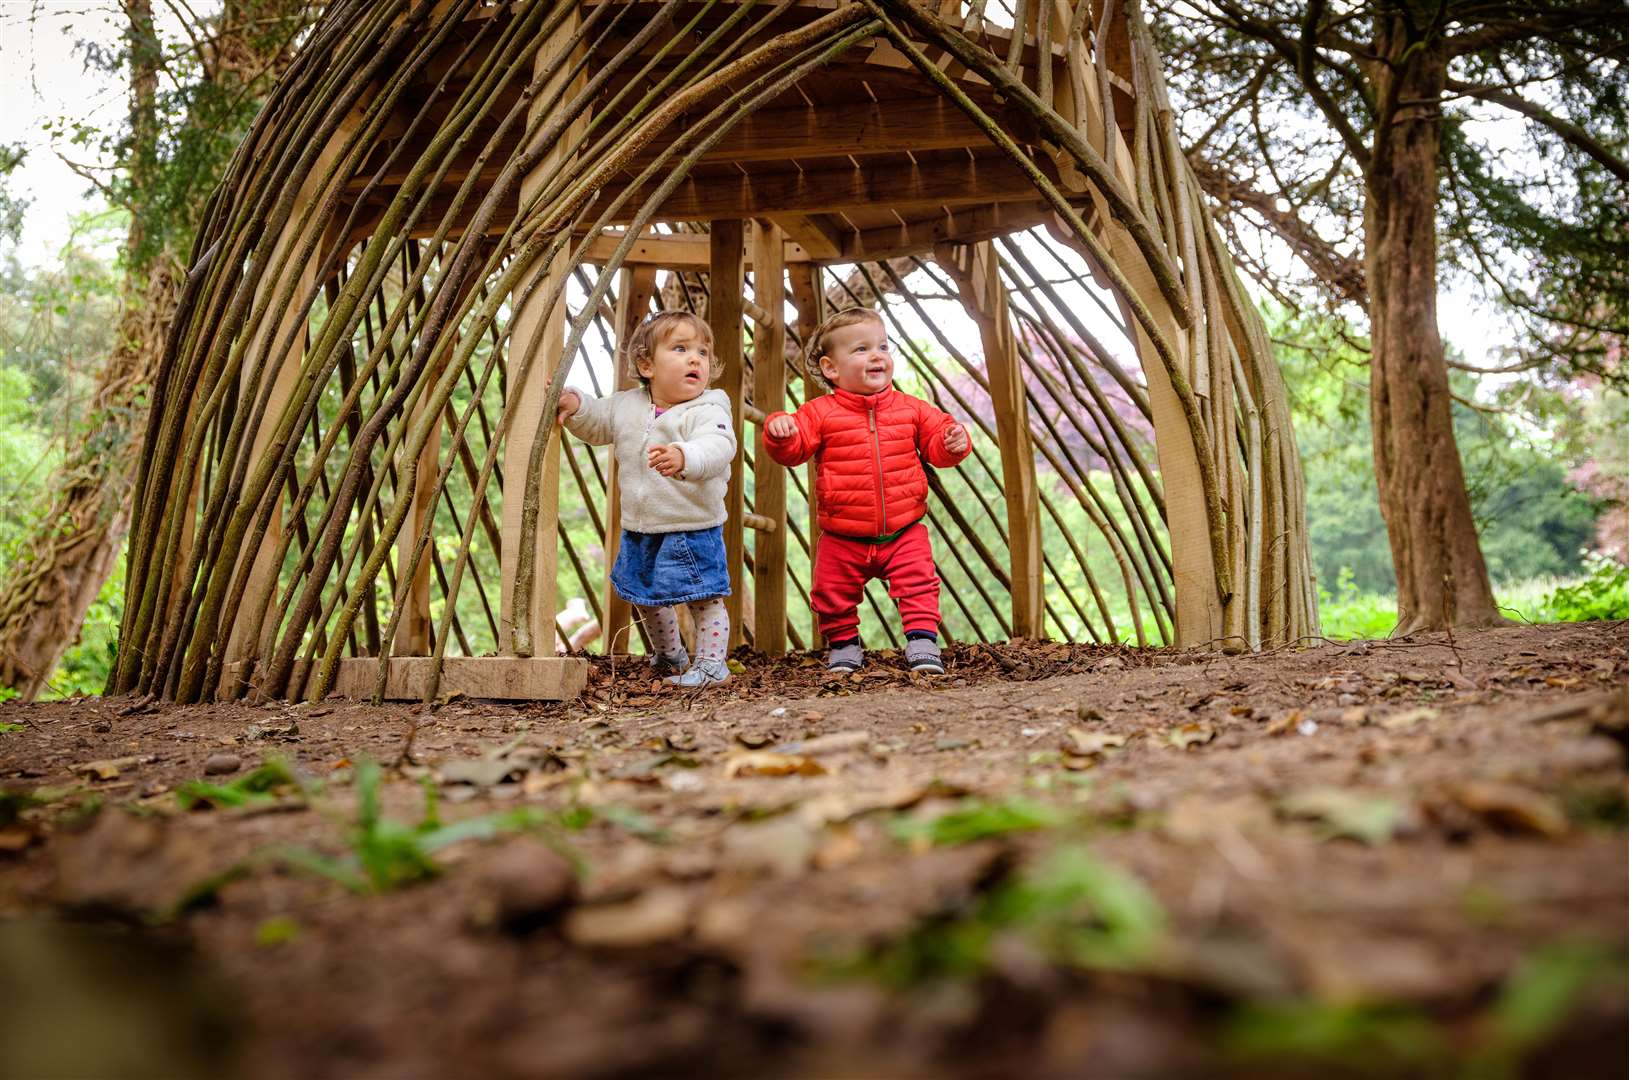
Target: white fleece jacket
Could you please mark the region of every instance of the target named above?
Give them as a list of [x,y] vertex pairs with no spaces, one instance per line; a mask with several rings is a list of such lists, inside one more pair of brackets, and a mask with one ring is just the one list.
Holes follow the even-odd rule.
[[[703,529],[721,525],[726,519],[726,490],[736,448],[728,395],[720,389],[709,389],[693,400],[668,408],[657,417],[648,390],[638,386],[601,399],[583,395],[580,407],[566,422],[567,429],[584,441],[596,445],[614,444],[621,494],[621,524],[627,530],[644,533],[663,533]],[[647,464],[650,447],[673,443],[684,452],[684,471],[672,477],[664,477]]]

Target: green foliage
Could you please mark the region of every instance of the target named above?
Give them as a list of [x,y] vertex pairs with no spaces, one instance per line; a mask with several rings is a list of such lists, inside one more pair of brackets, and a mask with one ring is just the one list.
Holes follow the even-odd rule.
[[967,799],[955,809],[926,822],[900,816],[891,823],[890,830],[897,839],[908,842],[921,841],[937,846],[952,846],[1015,832],[1050,828],[1060,823],[1060,816],[1056,810],[1045,804],[1019,798],[1011,798],[998,803]]
[[1598,557],[1590,560],[1590,574],[1576,583],[1559,587],[1542,600],[1541,614],[1546,621],[1573,621],[1629,619],[1629,567]]
[[19,733],[26,729],[22,723],[0,722],[0,734],[10,734]]
[[[1382,637],[1395,623],[1394,604],[1384,598],[1395,591],[1390,550],[1374,478],[1368,407],[1367,357],[1364,342],[1347,340],[1325,321],[1269,309],[1264,314],[1279,345],[1277,353],[1286,381],[1306,477],[1309,540],[1320,587],[1320,609],[1328,637]],[[1456,435],[1483,552],[1496,585],[1539,577],[1569,577],[1579,573],[1604,503],[1574,486],[1571,476],[1593,451],[1588,422],[1567,392],[1525,384],[1520,390],[1525,412],[1515,415],[1454,406]],[[1486,395],[1492,408],[1506,408],[1511,392],[1491,385],[1482,390],[1470,376],[1460,373],[1452,380],[1457,397],[1472,402]],[[1569,424],[1575,431],[1570,448],[1550,433]]]
[[1487,1015],[1477,1059],[1491,1065],[1509,1061],[1541,1045],[1559,1029],[1572,1012],[1580,996],[1594,982],[1608,976],[1622,977],[1627,973],[1621,956],[1615,959],[1600,946],[1581,942],[1553,943],[1525,959],[1511,975]]
[[176,802],[180,810],[237,808],[274,803],[291,789],[304,798],[312,789],[295,775],[289,763],[281,757],[271,757],[256,769],[224,785],[219,785],[204,781],[186,781],[175,789]]
[[1393,1075],[1400,1071],[1484,1078],[1520,1075],[1521,1059],[1557,1035],[1592,984],[1629,974],[1623,958],[1594,943],[1563,941],[1544,946],[1521,962],[1503,984],[1496,998],[1475,1017],[1469,1042],[1418,1007],[1404,1003],[1380,1001],[1336,1002],[1313,1000],[1244,1003],[1234,1010],[1223,1030],[1223,1045],[1242,1057],[1269,1059],[1282,1066],[1286,1059],[1341,1066],[1372,1075]]
[[1224,1033],[1224,1046],[1243,1057],[1316,1059],[1380,1073],[1403,1066],[1440,1065],[1448,1051],[1444,1036],[1430,1017],[1414,1006],[1386,1003],[1297,1001],[1281,1003],[1248,1003],[1237,1010]]
[[1056,963],[1091,970],[1136,970],[1156,960],[1166,938],[1166,916],[1157,899],[1137,878],[1080,848],[1063,848],[1052,853],[1034,870],[995,886],[967,915],[928,921],[878,950],[822,959],[813,974],[835,979],[868,979],[901,991],[926,981],[970,978],[988,969],[993,943],[1004,934],[1019,935]]
[[303,931],[301,924],[294,917],[286,916],[274,916],[264,920],[256,927],[254,939],[257,946],[263,948],[273,948],[290,943],[297,939]]
[[117,640],[124,600],[125,561],[122,552],[114,561],[114,568],[86,613],[77,641],[65,651],[42,699],[100,694],[106,685],[117,659]]
[[381,774],[378,764],[366,760],[358,765],[355,775],[358,803],[355,821],[346,828],[347,855],[336,858],[305,848],[281,848],[276,855],[289,866],[332,879],[351,891],[362,894],[381,893],[438,875],[442,870],[433,855],[454,843],[475,839],[488,840],[507,833],[545,828],[556,824],[546,812],[527,807],[443,825],[440,819],[434,784],[426,781],[424,811],[416,824],[395,821],[383,815],[380,802]]
[[1397,622],[1397,610],[1394,596],[1360,592],[1356,584],[1351,566],[1342,566],[1339,571],[1335,596],[1319,587],[1319,612],[1324,636],[1335,640],[1355,639],[1374,639],[1387,637]]

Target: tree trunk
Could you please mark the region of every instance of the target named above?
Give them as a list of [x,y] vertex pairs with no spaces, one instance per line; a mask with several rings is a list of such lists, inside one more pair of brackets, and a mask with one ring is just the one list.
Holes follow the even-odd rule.
[[[134,202],[126,245],[126,272],[115,349],[97,378],[81,443],[69,448],[50,509],[0,584],[0,682],[30,701],[44,689],[62,657],[77,638],[86,614],[116,564],[130,521],[130,490],[146,418],[146,399],[184,283],[184,274],[170,252],[143,253],[146,237],[140,201],[156,179],[159,131],[156,109],[160,47],[153,30],[151,0],[131,0],[126,6],[131,68],[131,142],[126,162]],[[271,6],[255,5],[249,17],[236,2],[224,5],[207,77],[231,86],[271,78],[288,59],[288,33],[275,33],[282,20],[300,14],[307,0],[290,0]]]
[[1372,348],[1371,416],[1376,477],[1396,572],[1399,621],[1393,636],[1448,627],[1479,627],[1501,623],[1480,549],[1453,430],[1447,366],[1437,318],[1437,207],[1440,106],[1447,71],[1446,56],[1439,43],[1411,41],[1400,20],[1383,18],[1377,37],[1380,52],[1391,64],[1376,65],[1376,99],[1398,102],[1393,122],[1377,132],[1366,188],[1365,232]]

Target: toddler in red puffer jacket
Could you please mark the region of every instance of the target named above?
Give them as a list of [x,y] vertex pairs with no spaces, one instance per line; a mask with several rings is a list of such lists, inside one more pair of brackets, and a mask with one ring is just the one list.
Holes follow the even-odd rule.
[[914,671],[944,674],[938,642],[940,584],[925,523],[928,484],[921,460],[935,467],[954,467],[971,449],[968,431],[951,416],[892,386],[893,362],[881,316],[869,309],[849,308],[828,318],[807,341],[805,355],[814,359],[833,392],[811,400],[792,414],[777,411],[764,419],[764,450],[778,463],[791,467],[816,458],[818,515],[822,533],[815,549],[811,603],[830,648],[826,666],[835,671],[855,671],[864,663],[857,610],[868,580],[884,578],[898,607],[906,637],[906,659]]

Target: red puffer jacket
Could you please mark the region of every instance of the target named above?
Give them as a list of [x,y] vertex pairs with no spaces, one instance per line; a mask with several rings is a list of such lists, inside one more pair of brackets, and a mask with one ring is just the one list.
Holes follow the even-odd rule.
[[768,421],[783,413],[775,413],[765,419],[764,448],[772,459],[785,466],[796,466],[814,457],[818,463],[817,502],[821,528],[840,535],[865,538],[894,534],[925,515],[928,484],[918,454],[934,467],[955,467],[971,449],[955,454],[945,448],[945,432],[956,420],[928,403],[891,387],[878,393],[866,396],[838,389],[806,403],[792,415],[799,430],[788,438],[776,439],[767,434]]

